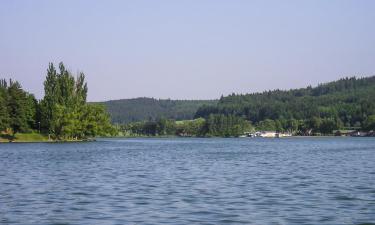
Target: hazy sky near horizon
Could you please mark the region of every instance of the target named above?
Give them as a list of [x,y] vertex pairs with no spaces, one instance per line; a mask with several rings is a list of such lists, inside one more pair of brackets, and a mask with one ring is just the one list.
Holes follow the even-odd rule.
[[375,0],[310,0],[260,1],[244,0],[141,0],[125,1],[66,0],[62,1],[38,0],[2,0],[0,4],[0,77],[16,79],[21,82],[24,88],[39,98],[43,95],[43,83],[49,61],[56,63],[63,61],[71,72],[84,71],[89,87],[88,100],[93,101],[139,97],[147,97],[181,99],[212,99],[232,93],[248,93],[278,88],[285,89],[314,85],[347,76],[369,76],[375,74]]

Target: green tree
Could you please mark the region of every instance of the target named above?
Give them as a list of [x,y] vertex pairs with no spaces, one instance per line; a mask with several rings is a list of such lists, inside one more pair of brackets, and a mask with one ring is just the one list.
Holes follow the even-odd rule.
[[0,131],[2,131],[6,130],[9,126],[10,117],[9,115],[7,103],[8,96],[7,93],[7,82],[4,80],[0,80]]
[[298,130],[299,124],[298,120],[295,119],[291,119],[287,121],[286,131],[287,129],[288,131],[288,132],[292,133],[296,133]]
[[8,102],[7,106],[9,115],[10,116],[9,121],[9,125],[12,130],[13,134],[13,136],[17,133],[21,131],[26,131],[28,128],[28,112],[27,97],[26,93],[22,90],[21,85],[17,82],[13,82],[11,79],[9,84],[8,91],[8,97],[7,102]]
[[265,119],[267,120],[261,121],[257,124],[257,129],[263,131],[276,131],[276,126],[275,121],[269,119]]
[[275,120],[275,130],[278,132],[283,132],[284,131],[282,122],[279,120]]
[[44,84],[45,95],[41,103],[41,113],[43,128],[51,134],[57,139],[77,139],[86,138],[92,136],[108,134],[114,132],[114,128],[110,125],[110,117],[103,106],[95,105],[89,105],[86,103],[88,87],[83,73],[79,73],[76,79],[66,68],[63,63],[59,63],[59,72],[57,72],[53,64],[51,62],[47,71],[47,75]]
[[322,121],[323,120],[319,117],[313,117],[307,121],[308,127],[315,133],[319,131]]
[[29,129],[37,130],[38,128],[38,114],[39,106],[38,102],[34,96],[34,95],[27,93],[26,94],[26,100],[25,98],[26,104],[26,114],[27,122]]
[[367,131],[374,131],[375,129],[375,115],[370,115],[364,122],[364,124],[363,129]]
[[58,84],[57,72],[53,64],[51,63],[50,62],[47,72],[46,80],[44,82],[44,97],[41,103],[40,109],[41,111],[40,115],[41,119],[40,123],[42,128],[49,133],[53,133],[53,128],[52,123],[57,109],[56,109],[58,102],[58,96],[60,92]]
[[239,136],[243,134],[247,131],[251,131],[251,124],[243,118],[231,114],[227,115],[221,114],[211,114],[205,122],[205,126],[201,128],[202,132],[203,133],[208,136],[217,136],[228,137]]
[[332,134],[333,130],[339,129],[340,128],[338,122],[334,120],[336,119],[330,118],[327,118],[323,119],[320,125],[320,132],[324,134]]
[[83,112],[81,115],[81,126],[80,130],[82,135],[79,137],[87,137],[104,136],[108,136],[115,135],[118,131],[112,126],[109,115],[105,108],[105,106],[98,104],[86,104],[83,108]]

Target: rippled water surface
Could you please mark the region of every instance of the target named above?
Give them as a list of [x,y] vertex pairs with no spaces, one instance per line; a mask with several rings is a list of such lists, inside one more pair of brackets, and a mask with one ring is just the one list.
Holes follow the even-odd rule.
[[311,138],[259,139],[105,139],[90,143],[40,144],[0,144],[0,224],[166,224],[358,224],[375,222],[375,138]]

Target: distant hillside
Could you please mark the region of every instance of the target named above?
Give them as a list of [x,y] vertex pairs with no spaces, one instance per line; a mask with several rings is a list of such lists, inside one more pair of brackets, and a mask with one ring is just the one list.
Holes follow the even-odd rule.
[[323,118],[327,118],[334,119],[347,127],[351,126],[358,127],[370,116],[375,114],[375,76],[360,78],[353,77],[341,79],[336,81],[319,85],[315,87],[310,86],[306,88],[294,89],[285,91],[281,90],[266,91],[262,93],[256,93],[240,95],[234,94],[221,98],[216,106],[203,106],[199,108],[195,116],[196,118],[201,117],[207,117],[211,114],[231,114],[243,117],[255,123],[266,120],[272,120],[283,123],[288,120],[294,119],[299,120],[307,120]]
[[105,101],[107,102],[102,102],[107,108],[109,112],[114,123],[127,123],[131,122],[149,120],[153,120],[159,118],[173,119],[178,120],[182,120],[193,119],[194,116],[198,108],[204,105],[216,105],[217,101],[218,100],[160,100],[152,98],[147,98],[142,98],[128,99]]

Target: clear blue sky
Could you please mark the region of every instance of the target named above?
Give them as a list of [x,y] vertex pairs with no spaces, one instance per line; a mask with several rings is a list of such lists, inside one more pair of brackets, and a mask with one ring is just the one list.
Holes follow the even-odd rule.
[[39,98],[43,95],[43,82],[49,61],[56,63],[63,61],[72,72],[84,71],[89,85],[89,100],[94,101],[144,96],[160,98],[187,99],[210,99],[233,93],[245,93],[278,88],[283,89],[313,85],[347,76],[369,76],[375,74],[375,1],[355,0],[350,1],[338,0],[253,1],[249,0],[181,0],[85,1],[73,0],[55,1],[23,0],[1,0],[0,5],[0,77],[12,78],[20,81],[26,89],[33,93]]

